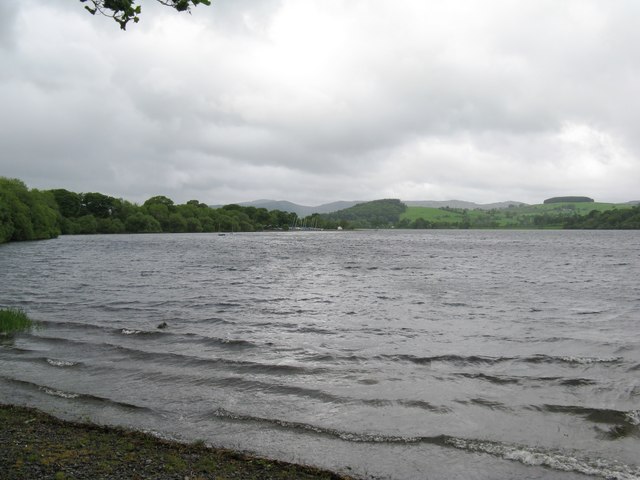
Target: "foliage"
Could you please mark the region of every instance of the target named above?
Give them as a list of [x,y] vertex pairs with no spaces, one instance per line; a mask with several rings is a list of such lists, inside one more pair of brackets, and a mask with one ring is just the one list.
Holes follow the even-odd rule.
[[71,218],[79,216],[82,208],[83,202],[81,195],[64,189],[55,189],[50,191],[54,198],[59,208],[59,210],[62,216]]
[[77,234],[93,234],[97,233],[98,223],[96,219],[92,214],[88,214],[78,218],[73,223],[72,232],[70,233]]
[[[62,234],[128,233],[211,232],[246,232],[266,230],[287,230],[298,221],[296,214],[277,210],[269,211],[263,208],[247,207],[233,204],[218,208],[212,208],[197,200],[193,199],[179,206],[166,196],[155,196],[148,199],[140,206],[125,200],[94,192],[86,193],[75,193],[61,188],[45,192],[55,212],[58,227]],[[12,209],[0,202],[0,217],[9,215]]]
[[29,189],[19,180],[0,177],[0,243],[11,241],[52,238],[60,234],[92,234],[186,232],[230,232],[266,230],[287,230],[298,221],[296,214],[277,210],[270,211],[260,208],[229,205],[218,209],[212,208],[197,200],[189,200],[186,204],[176,205],[170,198],[163,196],[154,196],[145,201],[142,206],[97,192],[77,193],[64,189],[55,189],[43,192]]
[[[81,3],[86,3],[85,9],[94,16],[97,13],[112,18],[115,22],[119,24],[121,29],[125,30],[129,21],[133,21],[134,23],[138,23],[141,12],[141,6],[136,3],[136,0],[80,0]],[[210,0],[155,0],[164,5],[170,7],[179,12],[190,11],[191,6],[196,6],[200,4],[206,5],[210,5]]]
[[114,198],[100,193],[92,192],[81,194],[81,213],[91,215],[98,218],[107,218],[111,216],[115,202]]
[[125,225],[125,231],[132,233],[156,233],[163,232],[160,223],[151,215],[140,212],[137,212],[127,218]]
[[636,206],[626,209],[615,209],[602,212],[594,210],[587,215],[582,217],[576,217],[569,220],[565,223],[565,228],[578,229],[640,229],[640,206]]
[[165,206],[168,210],[173,210],[174,206],[174,201],[165,196],[159,195],[161,196],[155,196],[148,199],[144,202],[143,206],[148,207],[152,206],[157,205]]
[[28,330],[33,326],[33,322],[22,310],[11,308],[7,309],[0,309],[0,333],[13,333]]
[[58,207],[52,194],[35,190],[29,190],[21,180],[0,177],[0,243],[19,240],[30,240],[54,238],[60,234],[59,217]]

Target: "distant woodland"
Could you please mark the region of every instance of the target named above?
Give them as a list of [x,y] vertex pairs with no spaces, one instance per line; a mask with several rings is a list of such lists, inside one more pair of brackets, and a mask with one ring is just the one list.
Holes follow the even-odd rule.
[[350,208],[327,214],[315,214],[299,219],[295,213],[231,204],[215,209],[195,199],[182,204],[176,204],[167,196],[153,196],[140,205],[96,192],[78,193],[63,189],[44,190],[30,189],[20,180],[0,177],[0,242],[46,239],[68,234],[171,233],[194,232],[246,232],[270,230],[311,229],[357,229],[380,228],[414,229],[523,228],[618,229],[640,229],[640,206],[598,203],[581,199],[577,201],[556,201],[538,205],[525,205],[491,210],[418,207],[408,207],[398,199],[387,199],[361,203]]
[[166,196],[153,196],[140,205],[99,193],[76,193],[64,189],[42,190],[30,189],[20,180],[0,177],[0,242],[54,238],[61,234],[196,232],[232,232],[274,229],[287,229],[297,221],[296,215],[278,210],[268,211],[264,208],[246,207],[230,204],[216,210],[194,199],[178,206]]
[[589,203],[593,203],[594,201],[592,198],[579,196],[566,196],[564,197],[554,197],[547,199],[543,201],[544,204],[561,203],[579,203],[584,202]]

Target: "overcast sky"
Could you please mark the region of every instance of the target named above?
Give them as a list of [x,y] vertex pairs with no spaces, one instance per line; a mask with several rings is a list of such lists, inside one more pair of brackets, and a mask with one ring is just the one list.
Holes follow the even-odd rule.
[[19,177],[31,188],[65,188],[78,192],[96,191],[138,202],[155,195],[167,195],[179,204],[191,199],[217,204],[268,198],[312,205],[338,200],[369,200],[380,198],[423,200],[461,199],[483,203],[508,200],[536,203],[555,195],[588,195],[599,201],[621,202],[640,199],[640,2],[636,0],[464,0],[217,0],[183,15],[149,0],[142,0],[141,22],[124,32],[111,19],[89,15],[78,0],[0,1],[0,176]]

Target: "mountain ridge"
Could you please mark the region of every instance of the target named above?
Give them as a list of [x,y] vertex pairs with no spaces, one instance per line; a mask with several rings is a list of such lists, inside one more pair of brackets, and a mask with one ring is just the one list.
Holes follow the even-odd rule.
[[[345,209],[350,208],[356,205],[369,202],[368,200],[348,201],[336,201],[315,206],[302,205],[285,200],[260,199],[252,201],[237,203],[244,207],[251,206],[258,208],[265,208],[268,210],[278,210],[286,212],[295,213],[300,217],[305,217],[316,213],[320,214],[333,213]],[[400,200],[409,207],[454,208],[454,209],[481,210],[505,209],[513,206],[528,206],[528,203],[517,201],[507,201],[488,203],[485,204],[462,200],[453,199],[449,200]],[[628,201],[620,204],[637,205],[640,201]],[[213,208],[219,208],[224,205],[209,205]]]
[[278,210],[286,212],[295,213],[300,217],[305,217],[317,213],[323,214],[330,213],[344,209],[349,208],[365,201],[337,201],[315,206],[300,205],[286,200],[277,200],[262,199],[253,201],[238,203],[244,207],[251,206],[257,208],[265,208],[270,211],[273,210]]
[[[300,217],[305,217],[315,213],[323,214],[328,213],[332,213],[355,206],[362,203],[367,203],[367,200],[351,201],[336,201],[315,206],[307,206],[284,200],[259,199],[252,201],[237,203],[243,207],[252,206],[258,208],[265,208],[268,210],[279,210],[287,212],[295,213]],[[460,200],[448,200],[444,201],[426,200],[417,201],[413,200],[401,201],[408,206],[421,206],[437,208],[445,208],[443,207],[466,209],[479,209],[486,210],[507,208],[511,205],[527,205],[526,203],[517,201],[509,201],[484,204]],[[223,205],[211,205],[212,208],[219,208]]]

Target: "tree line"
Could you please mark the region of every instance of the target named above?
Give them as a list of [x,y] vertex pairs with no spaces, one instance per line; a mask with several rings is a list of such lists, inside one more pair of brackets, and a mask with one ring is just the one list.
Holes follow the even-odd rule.
[[95,192],[78,193],[63,189],[44,190],[30,189],[20,180],[0,177],[0,243],[11,241],[32,240],[53,238],[61,234],[130,233],[233,232],[247,232],[265,230],[287,230],[298,222],[296,214],[282,211],[231,204],[220,208],[212,208],[197,200],[191,200],[183,204],[176,204],[167,196],[155,196],[147,199],[141,206],[123,199]]
[[[533,214],[519,214],[508,209],[476,213],[465,210],[446,208],[442,209],[459,215],[457,219],[441,221],[421,218],[411,220],[400,217],[408,207],[398,199],[386,199],[367,202],[330,214],[314,214],[300,220],[295,213],[232,204],[215,209],[197,200],[190,200],[184,204],[175,204],[170,198],[161,195],[149,198],[142,205],[96,192],[78,193],[63,189],[44,190],[30,189],[20,180],[0,177],[0,242],[31,240],[54,238],[61,234],[77,234],[239,232],[248,232],[268,230],[288,230],[292,228],[312,229],[393,228],[407,229],[464,228],[557,228],[582,229],[640,229],[640,206],[602,211],[593,210],[588,215],[560,212],[545,212]],[[503,217],[510,219],[507,227]]]
[[607,210],[602,212],[595,210],[584,216],[574,217],[568,220],[565,224],[565,228],[572,229],[640,229],[640,204],[631,208]]

